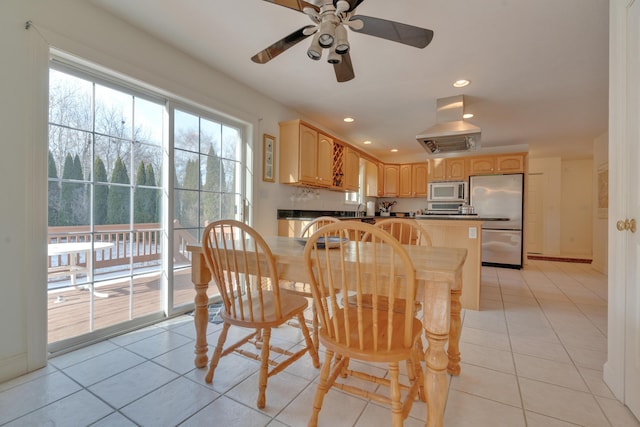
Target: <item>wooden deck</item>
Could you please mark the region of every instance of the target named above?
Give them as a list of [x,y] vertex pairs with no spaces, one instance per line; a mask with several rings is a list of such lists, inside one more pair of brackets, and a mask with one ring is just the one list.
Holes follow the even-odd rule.
[[[159,275],[142,277],[132,281],[127,278],[95,289],[100,294],[104,293],[109,294],[107,298],[92,296],[88,289],[76,288],[70,286],[63,289],[48,292],[48,343],[52,343],[87,333],[134,319],[138,317],[162,311],[162,296]],[[194,287],[191,281],[191,269],[178,270],[174,275],[174,306],[178,306],[188,303],[193,303],[195,295]],[[93,299],[93,326],[90,321],[91,305]]]

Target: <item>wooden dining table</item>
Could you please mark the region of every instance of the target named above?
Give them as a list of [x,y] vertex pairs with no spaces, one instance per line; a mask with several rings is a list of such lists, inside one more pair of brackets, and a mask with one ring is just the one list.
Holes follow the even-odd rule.
[[[426,427],[442,427],[448,387],[447,372],[452,375],[458,375],[460,371],[460,360],[459,343],[461,328],[461,309],[460,298],[462,290],[462,272],[467,253],[467,249],[457,248],[433,247],[404,245],[415,267],[419,290],[423,304],[423,325],[428,346],[425,356],[426,367],[425,382],[428,409]],[[205,260],[202,247],[198,245],[191,245],[186,248],[192,254],[192,280],[196,291],[194,321],[196,330],[195,359],[195,366],[201,368],[207,365],[208,358],[207,354],[208,348],[206,337],[208,321],[208,308],[209,298],[207,292],[211,276]],[[280,279],[306,283],[310,282],[303,256],[303,247],[297,239],[289,237],[264,237],[275,258]]]

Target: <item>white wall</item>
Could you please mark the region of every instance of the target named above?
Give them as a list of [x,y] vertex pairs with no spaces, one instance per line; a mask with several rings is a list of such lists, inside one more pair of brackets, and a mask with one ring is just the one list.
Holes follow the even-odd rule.
[[597,197],[598,191],[598,173],[600,169],[605,166],[608,172],[608,134],[604,133],[594,141],[593,150],[594,154],[593,161],[593,192],[594,196],[593,211],[593,259],[592,264],[593,268],[602,273],[608,274],[608,221],[607,217],[600,217],[598,210],[598,201]]
[[561,235],[560,250],[562,255],[575,255],[591,257],[592,251],[593,207],[593,159],[581,159],[579,160],[562,160],[561,197]]

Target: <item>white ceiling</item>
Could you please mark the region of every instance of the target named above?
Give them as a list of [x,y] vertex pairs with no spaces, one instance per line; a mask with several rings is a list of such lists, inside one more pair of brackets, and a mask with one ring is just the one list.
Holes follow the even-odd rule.
[[[387,161],[393,161],[394,156],[427,156],[414,136],[436,122],[436,99],[463,94],[466,101],[466,111],[476,115],[469,121],[482,128],[482,149],[488,149],[528,144],[531,157],[591,158],[593,140],[607,130],[608,112],[608,0],[366,0],[358,7],[357,14],[387,19],[431,29],[435,34],[430,46],[420,49],[349,31],[350,52],[356,76],[353,81],[337,83],[332,66],[323,58],[319,63],[308,59],[306,53],[310,37],[266,64],[254,64],[249,58],[282,37],[310,23],[307,15],[262,0],[92,0],[96,4],[149,33],[293,109],[337,135]],[[471,79],[471,85],[463,89],[452,88],[452,81],[461,78]],[[356,117],[353,124],[345,124],[341,119],[346,116]],[[361,144],[369,139],[374,143],[366,147]],[[399,148],[399,154],[390,153],[391,148]]]

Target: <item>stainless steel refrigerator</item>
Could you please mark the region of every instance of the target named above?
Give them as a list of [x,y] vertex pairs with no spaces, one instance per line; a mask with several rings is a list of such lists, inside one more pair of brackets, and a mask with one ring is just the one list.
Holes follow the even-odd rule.
[[523,215],[523,174],[508,174],[504,175],[470,176],[470,203],[475,209],[479,217],[507,218],[507,221],[484,221],[482,228],[482,264],[494,266],[522,269],[523,247],[522,237]]

